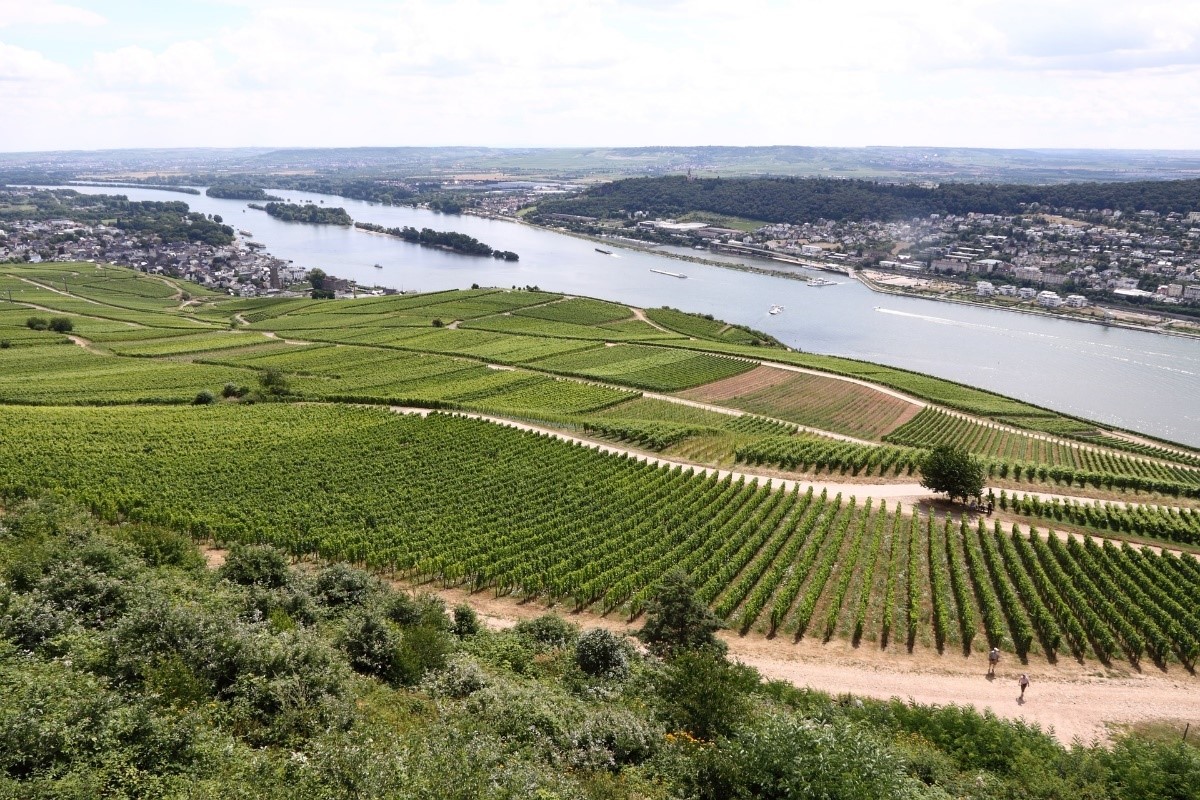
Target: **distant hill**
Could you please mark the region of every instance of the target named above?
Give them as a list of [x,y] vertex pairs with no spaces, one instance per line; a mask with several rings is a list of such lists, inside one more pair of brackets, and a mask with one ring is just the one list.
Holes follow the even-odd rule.
[[1001,149],[938,147],[811,147],[786,145],[757,147],[693,146],[529,148],[450,147],[272,148],[210,148],[0,153],[0,182],[106,175],[132,176],[151,172],[180,176],[319,172],[323,176],[392,177],[502,175],[511,177],[589,179],[691,173],[702,176],[791,176],[877,178],[900,181],[1044,183],[1181,179],[1200,176],[1200,151]]
[[1095,209],[1111,208],[1126,211],[1186,212],[1200,209],[1200,180],[1036,185],[981,183],[951,183],[933,187],[911,184],[823,178],[759,178],[689,179],[681,175],[623,180],[596,186],[577,196],[542,202],[537,211],[608,218],[643,210],[652,217],[675,216],[696,211],[748,218],[769,222],[794,223],[824,219],[833,220],[902,219],[934,213],[961,214],[971,212],[1009,214],[1020,213],[1036,202],[1044,207]]

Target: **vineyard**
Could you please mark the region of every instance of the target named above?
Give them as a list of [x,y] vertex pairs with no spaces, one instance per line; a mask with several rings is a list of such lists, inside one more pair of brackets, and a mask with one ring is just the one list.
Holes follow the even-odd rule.
[[690,399],[723,404],[750,412],[787,420],[802,425],[876,441],[914,417],[920,409],[917,405],[869,387],[825,376],[800,373],[768,367],[759,367],[747,373],[685,392],[682,396]]
[[260,405],[164,409],[14,409],[7,415],[6,447],[0,453],[0,486],[9,498],[57,487],[109,519],[146,520],[219,541],[271,541],[293,552],[359,562],[412,577],[631,615],[641,612],[660,576],[678,566],[690,574],[704,600],[734,627],[798,639],[844,637],[894,648],[927,644],[943,650],[980,650],[994,643],[1025,657],[1194,663],[1200,634],[1200,561],[1084,540],[1014,532],[906,513],[868,500],[796,491],[647,464],[474,420],[444,416],[406,418],[375,409],[322,406]]
[[982,423],[935,409],[925,409],[913,419],[884,438],[891,443],[926,448],[941,444],[957,445],[979,455],[991,464],[989,471],[995,477],[1047,481],[1066,484],[1124,486],[1200,497],[1200,470],[1124,455],[1059,441],[1045,439]]
[[1189,545],[1200,545],[1200,510],[1096,501],[1088,503],[1072,500],[1063,501],[1058,498],[1043,500],[1034,495],[1009,494],[1002,490],[998,503],[1000,508],[1024,516],[1089,528],[1099,532],[1116,533],[1139,537],[1151,537]]

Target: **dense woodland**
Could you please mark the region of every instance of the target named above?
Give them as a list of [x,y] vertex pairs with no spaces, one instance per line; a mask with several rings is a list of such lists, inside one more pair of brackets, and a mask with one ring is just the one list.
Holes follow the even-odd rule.
[[102,525],[54,496],[9,507],[0,535],[0,796],[30,798],[122,797],[351,798],[846,798],[1184,798],[1200,794],[1200,751],[1178,740],[1122,734],[1111,747],[1060,744],[1039,729],[963,708],[839,698],[762,679],[753,669],[727,660],[708,618],[678,574],[665,580],[639,636],[650,649],[646,655],[628,638],[598,629],[585,631],[551,614],[493,633],[464,605],[451,610],[437,597],[400,591],[348,564],[291,568],[284,554],[264,545],[236,546],[209,568],[191,540],[145,524]]
[[109,224],[126,231],[158,236],[165,242],[194,242],[220,246],[233,242],[233,228],[197,212],[191,212],[186,202],[130,201],[123,195],[85,195],[72,190],[40,190],[30,193],[22,192],[18,195],[6,195],[0,191],[0,220],[45,220],[66,218],[84,224]]
[[211,185],[204,191],[207,196],[216,198],[261,201],[279,201],[283,199],[269,194],[259,187],[245,184],[224,183]]
[[668,217],[698,211],[779,223],[799,223],[819,220],[883,220],[904,219],[936,213],[961,215],[969,212],[1007,214],[1021,213],[1034,203],[1043,207],[1095,209],[1111,208],[1126,211],[1188,212],[1200,208],[1200,180],[1130,182],[1126,183],[1078,183],[1047,185],[946,183],[932,189],[921,185],[820,178],[779,178],[689,179],[683,175],[651,178],[634,178],[595,186],[579,196],[540,202],[539,214],[555,213],[601,217],[624,217],[641,210],[651,217]]
[[347,212],[342,207],[328,207],[312,204],[298,204],[274,202],[270,202],[261,208],[269,215],[282,221],[312,223],[310,224],[352,225],[353,221]]
[[520,257],[514,252],[496,250],[468,235],[451,231],[438,231],[428,228],[419,229],[409,226],[388,228],[377,224],[358,222],[355,226],[361,229],[397,237],[409,242],[429,247],[435,247],[466,255],[488,256],[508,261],[517,261]]

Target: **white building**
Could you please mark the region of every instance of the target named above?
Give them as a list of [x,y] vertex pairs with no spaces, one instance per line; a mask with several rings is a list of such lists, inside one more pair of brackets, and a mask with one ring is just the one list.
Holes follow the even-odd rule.
[[1038,293],[1037,298],[1038,304],[1044,307],[1051,308],[1055,308],[1063,305],[1063,299],[1054,291],[1047,290]]
[[995,286],[991,282],[985,281],[976,281],[976,295],[980,297],[990,297],[996,294]]
[[1036,293],[1033,288],[1026,287],[1022,287],[1017,290],[1017,294],[1020,298],[1025,300],[1032,299]]
[[1087,298],[1081,295],[1075,294],[1066,296],[1065,305],[1069,307],[1078,308],[1082,308],[1087,306]]
[[997,289],[998,293],[1003,296],[1017,296],[1017,287],[1010,284],[1004,284]]

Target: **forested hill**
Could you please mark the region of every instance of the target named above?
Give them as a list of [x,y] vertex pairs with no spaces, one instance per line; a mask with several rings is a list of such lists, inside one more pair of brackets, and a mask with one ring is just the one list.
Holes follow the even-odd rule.
[[809,178],[690,179],[681,175],[653,178],[636,178],[599,185],[578,196],[539,203],[538,212],[607,217],[642,211],[653,217],[676,216],[695,211],[742,217],[771,222],[795,223],[822,219],[834,220],[903,219],[930,214],[1019,213],[1033,203],[1052,208],[1115,209],[1131,212],[1150,209],[1161,213],[1200,210],[1200,180],[1081,183],[1046,185],[947,183],[933,189],[915,184],[891,184],[860,180]]

